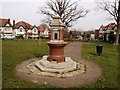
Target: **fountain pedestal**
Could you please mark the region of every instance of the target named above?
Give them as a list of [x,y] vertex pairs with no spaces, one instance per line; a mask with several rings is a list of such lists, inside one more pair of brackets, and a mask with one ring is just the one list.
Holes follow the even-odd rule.
[[51,62],[52,61],[56,62],[55,61],[58,63],[63,62],[65,61],[64,52],[64,48],[67,43],[65,42],[57,42],[59,43],[53,42],[48,42],[47,44],[49,45],[50,49],[50,54],[47,59],[47,60]]
[[67,43],[66,42],[65,43],[63,39],[64,29],[64,24],[62,22],[60,17],[54,17],[50,24],[51,29],[50,36],[50,42],[46,43],[49,45],[50,49],[50,54],[47,59],[48,61],[53,62],[51,61],[59,63],[64,62],[65,62],[64,52],[64,48]]

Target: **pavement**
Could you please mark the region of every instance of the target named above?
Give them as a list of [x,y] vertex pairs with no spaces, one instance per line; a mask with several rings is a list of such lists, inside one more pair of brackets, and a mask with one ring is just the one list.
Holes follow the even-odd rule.
[[29,64],[39,58],[34,58],[27,60],[24,61],[16,66],[16,75],[21,78],[25,80],[30,81],[36,83],[48,85],[59,87],[74,87],[82,85],[89,84],[95,82],[100,78],[101,78],[102,74],[102,70],[100,66],[97,64],[93,62],[91,62],[88,60],[82,59],[81,56],[81,51],[82,53],[81,49],[82,43],[80,42],[72,42],[67,45],[66,45],[64,53],[66,54],[64,55],[72,58],[72,59],[76,61],[84,64],[85,66],[86,64],[86,71],[85,73],[74,75],[76,76],[62,78],[52,77],[42,76],[36,75],[30,72],[30,71],[25,67]]

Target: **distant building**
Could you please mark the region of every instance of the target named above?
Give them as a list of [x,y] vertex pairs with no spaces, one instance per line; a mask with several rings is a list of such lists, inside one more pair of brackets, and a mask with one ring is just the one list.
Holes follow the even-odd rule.
[[21,22],[17,22],[15,25],[15,21],[13,27],[15,36],[23,36],[24,38],[27,37],[27,31],[30,30],[31,30],[32,25],[31,25],[28,23],[23,21],[19,21]]
[[38,35],[42,38],[49,38],[49,34],[50,30],[49,30],[48,26],[41,24],[43,25],[38,26],[38,29],[40,33],[39,34],[41,35]]
[[116,34],[116,28],[117,28],[115,23],[109,23],[109,24],[105,26],[101,25],[99,29],[99,38],[103,39],[102,38],[104,39],[102,40],[106,40],[104,41],[108,40],[108,38],[109,34],[114,33],[112,34]]
[[45,38],[49,38],[50,32],[50,30],[48,26],[44,24],[42,24],[39,26],[34,26],[36,25],[33,26],[27,22],[23,21],[20,21],[16,23],[14,19],[13,21],[13,25],[11,24],[10,19],[0,19],[0,36],[1,40],[2,38],[11,39],[12,39],[16,37],[16,38],[20,37],[28,39],[28,38],[35,39],[41,37]]
[[29,30],[28,29],[27,34],[28,38],[35,39],[39,37],[38,33],[39,35],[38,31],[38,27],[34,25],[35,26],[31,26]]
[[95,39],[99,39],[99,29],[95,29],[95,34],[94,32],[95,36]]
[[38,30],[37,26],[33,25],[35,26],[33,26],[30,24],[24,21],[19,21],[21,22],[17,22],[15,25],[15,22],[13,26],[15,27],[13,27],[15,36],[23,36],[25,38],[29,38],[33,39],[38,38]]
[[95,31],[90,31],[90,38],[91,40],[95,40]]
[[13,33],[12,24],[11,26],[10,19],[0,19],[0,36],[1,40],[3,38],[11,39],[14,38]]

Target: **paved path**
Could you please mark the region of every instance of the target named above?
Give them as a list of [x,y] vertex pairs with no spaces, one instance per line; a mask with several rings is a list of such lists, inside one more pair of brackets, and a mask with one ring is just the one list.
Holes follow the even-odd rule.
[[69,43],[65,48],[65,56],[69,56],[70,57],[74,60],[82,63],[86,65],[86,71],[85,73],[76,75],[72,77],[61,78],[51,77],[47,77],[41,76],[30,74],[28,70],[27,70],[25,66],[29,63],[35,60],[36,59],[30,59],[18,65],[17,64],[16,70],[17,70],[16,74],[22,78],[28,80],[32,81],[36,83],[45,84],[47,84],[60,87],[68,87],[79,86],[84,84],[88,84],[94,82],[100,78],[102,74],[102,70],[99,65],[96,64],[87,60],[83,59],[81,59],[81,49],[80,49],[82,44],[79,42],[71,42],[73,43]]

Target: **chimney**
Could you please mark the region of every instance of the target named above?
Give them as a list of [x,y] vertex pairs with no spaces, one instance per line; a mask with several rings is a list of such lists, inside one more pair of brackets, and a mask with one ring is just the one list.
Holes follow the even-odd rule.
[[10,17],[8,20],[9,24],[10,22]]
[[15,26],[15,20],[13,20],[13,30]]
[[15,20],[13,20],[13,27],[15,24]]

